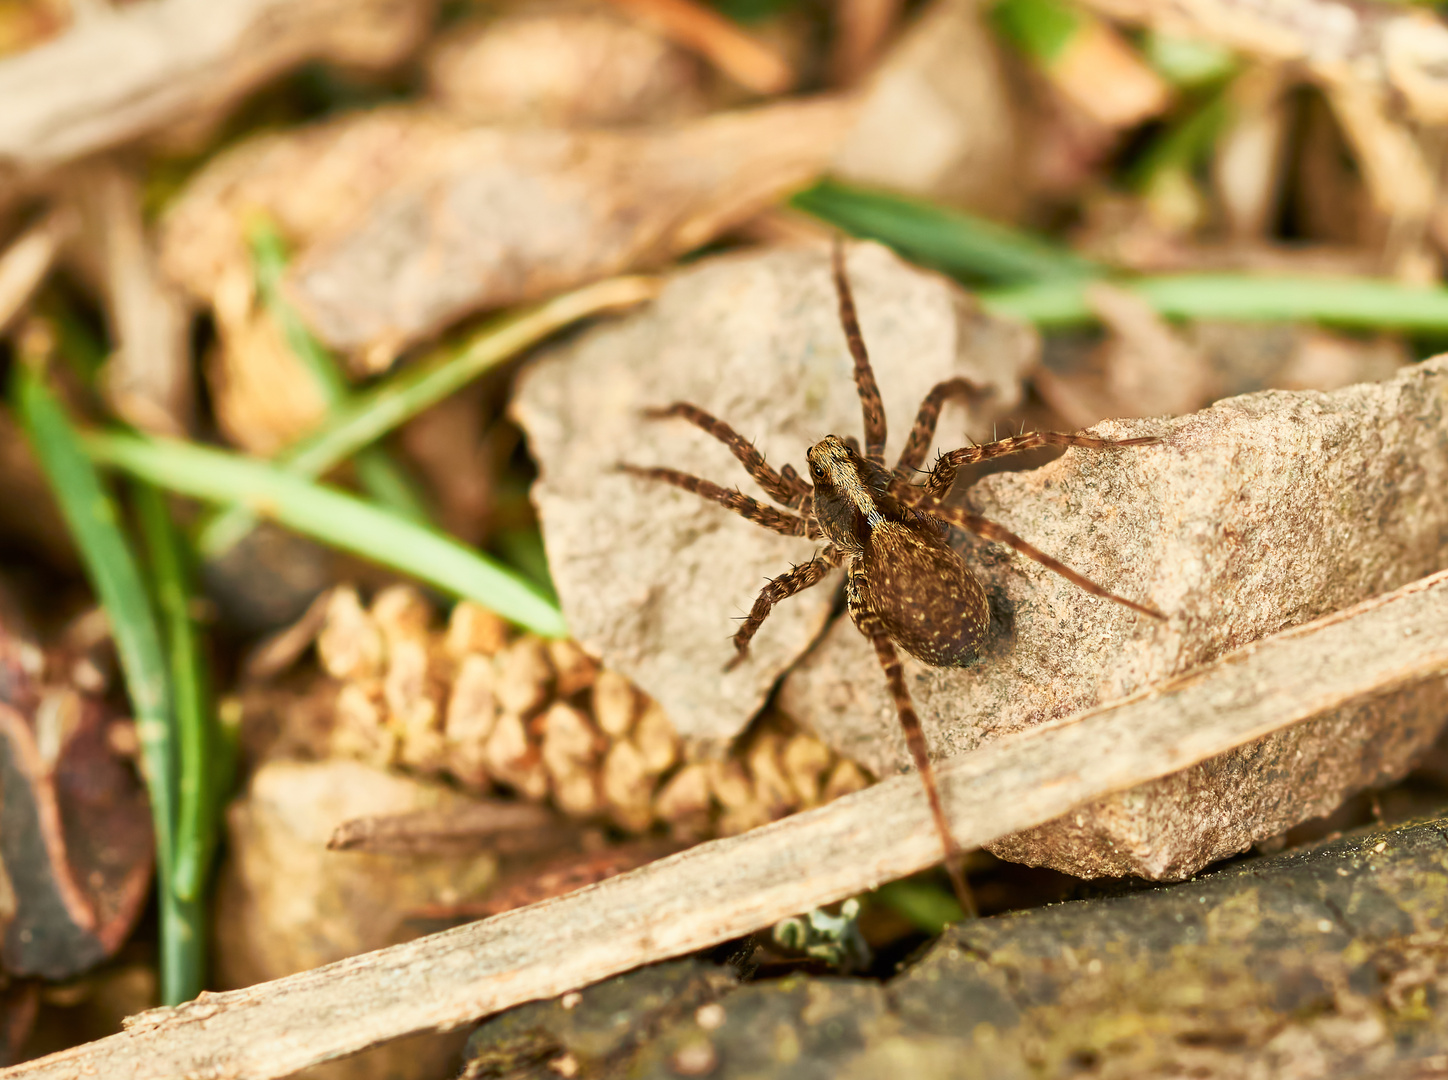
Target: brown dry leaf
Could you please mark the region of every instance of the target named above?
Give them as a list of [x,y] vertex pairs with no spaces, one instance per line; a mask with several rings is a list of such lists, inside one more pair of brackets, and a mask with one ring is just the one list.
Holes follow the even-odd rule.
[[1270,62],[1299,64],[1321,85],[1351,146],[1355,160],[1389,237],[1388,263],[1402,276],[1416,281],[1432,273],[1420,243],[1435,197],[1434,169],[1412,124],[1440,125],[1448,115],[1448,26],[1438,14],[1388,5],[1362,5],[1343,0],[1287,0],[1269,5],[1246,0],[1087,0],[1089,5],[1110,16],[1188,37],[1205,38]]
[[[693,495],[613,471],[617,461],[678,468],[763,497],[725,447],[681,420],[642,423],[641,409],[689,400],[732,424],[776,465],[803,462],[803,450],[829,432],[857,433],[862,421],[824,249],[786,249],[710,260],[675,276],[651,307],[554,350],[523,374],[513,405],[542,473],[532,492],[543,524],[550,569],[572,631],[585,648],[655,697],[686,739],[724,742],[742,730],[783,672],[819,633],[834,603],[833,589],[826,583],[778,607],[754,641],[749,659],[726,675],[734,617],[748,610],[764,580],[811,556],[817,543],[775,535]],[[942,277],[911,268],[880,246],[862,245],[850,249],[849,268],[865,333],[893,428],[891,451],[901,448],[918,403],[936,381],[963,375],[994,392],[988,407],[1008,409],[1020,399],[1019,379],[1036,357],[1036,340],[1031,330],[984,315],[964,292]],[[942,418],[940,444],[958,445],[965,438],[961,410],[952,403]],[[971,411],[974,432],[986,434],[985,412]]]
[[[298,976],[132,1017],[122,1034],[14,1069],[11,1080],[67,1080],[84,1070],[185,1075],[208,1069],[265,1080],[411,1032],[453,1027],[526,1001],[551,998],[640,965],[689,953],[761,929],[788,915],[830,903],[931,864],[940,857],[939,837],[916,777],[899,777],[824,807],[738,837],[714,841],[555,900]],[[1443,573],[1224,656],[1216,663],[1107,707],[1026,732],[945,764],[938,774],[957,838],[970,847],[1051,820],[1098,796],[1158,778],[1318,717],[1396,691],[1443,682],[1448,662],[1448,576]],[[290,1038],[258,1037],[282,1029]]]
[[701,67],[697,59],[656,31],[605,7],[536,4],[502,10],[490,18],[474,18],[457,24],[434,40],[426,60],[429,94],[444,109],[474,123],[526,123],[565,127],[605,126],[677,120],[703,112],[706,106]]
[[873,68],[882,47],[893,30],[904,6],[901,0],[837,0],[835,7],[835,32],[830,51],[829,69],[833,84],[850,87]]
[[0,956],[6,976],[71,979],[116,953],[139,920],[152,878],[154,846],[148,801],[137,774],[111,741],[122,724],[102,699],[79,688],[88,683],[104,694],[104,677],[85,661],[77,640],[44,653],[32,635],[18,601],[0,581],[0,783],[4,791],[5,827],[0,832]]
[[1324,83],[1354,83],[1386,99],[1392,89],[1400,92],[1410,112],[1420,121],[1435,125],[1448,119],[1448,27],[1435,13],[1389,4],[1360,4],[1345,0],[1279,0],[1273,4],[1250,0],[1085,0],[1086,5],[1111,18],[1137,24],[1148,23],[1163,32],[1211,41],[1262,59],[1300,63]]
[[1273,215],[1279,213],[1290,131],[1287,95],[1293,85],[1286,65],[1264,64],[1249,69],[1232,81],[1228,91],[1232,113],[1224,131],[1218,137],[1211,163],[1213,186],[1229,235],[1236,241],[1266,239],[1273,222]]
[[1268,389],[1330,391],[1357,383],[1387,380],[1413,360],[1405,343],[1393,334],[1365,337],[1294,324],[1200,321],[1174,328],[1134,295],[1097,283],[1088,293],[1095,310],[1109,331],[1106,341],[1089,350],[1059,347],[1048,352],[1048,361],[1031,375],[1035,389],[1068,428],[1086,428],[1105,418],[1187,414],[1219,398]]
[[659,265],[712,239],[821,172],[853,117],[852,106],[834,99],[779,104],[676,126],[629,133],[472,129],[447,140],[426,167],[412,173],[371,204],[351,227],[309,248],[288,271],[288,291],[318,336],[331,347],[362,354],[369,369],[385,367],[399,350],[473,311],[523,302],[626,269]]
[[1173,327],[1142,299],[1131,291],[1104,283],[1094,283],[1088,287],[1088,303],[1112,334],[1107,349],[1105,391],[1112,401],[1126,406],[1120,410],[1109,409],[1100,415],[1137,416],[1173,416],[1195,411],[1215,397],[1215,376],[1202,352],[1183,340]]
[[84,19],[56,39],[0,62],[0,187],[12,179],[27,179],[78,158],[146,135],[200,113],[216,113],[283,71],[316,59],[374,68],[390,67],[410,53],[431,21],[432,3],[379,0],[217,0],[202,4],[186,0],[160,0],[121,7],[103,17]]
[[[1034,472],[988,476],[967,493],[966,504],[1117,593],[1153,604],[1171,617],[1161,625],[1089,595],[1037,565],[985,544],[966,541],[966,553],[992,596],[999,623],[979,662],[951,671],[907,662],[912,696],[937,756],[946,756],[1140,690],[1264,636],[1398,586],[1443,565],[1442,539],[1448,526],[1448,358],[1416,365],[1388,383],[1355,385],[1331,394],[1270,392],[1225,400],[1202,412],[1170,422],[1115,422],[1095,429],[1110,437],[1162,434],[1162,445],[1105,453],[1077,450]],[[1078,811],[1072,821],[993,845],[1006,858],[1049,865],[1082,876],[1131,874],[1174,879],[1334,807],[1347,793],[1400,776],[1433,740],[1445,716],[1443,686],[1435,685],[1330,715],[1161,784]],[[783,684],[781,706],[842,754],[885,774],[907,760],[895,712],[866,642],[843,619]]]
[[113,413],[128,423],[154,434],[182,437],[190,430],[195,405],[190,350],[190,317],[178,289],[160,275],[153,241],[143,216],[141,179],[135,172],[109,160],[97,160],[72,173],[70,187],[84,223],[75,254],[92,267],[104,298],[111,339],[119,344],[103,371],[103,388]]
[[976,5],[960,0],[937,0],[903,35],[865,86],[858,121],[835,155],[832,171],[839,178],[946,201],[1003,219],[1018,214],[1028,193],[1019,176],[1026,148],[1021,138],[1022,117],[995,42]]
[[[448,788],[371,769],[355,761],[313,762],[275,761],[264,764],[252,778],[246,792],[227,812],[227,856],[217,890],[216,974],[222,986],[244,986],[298,972],[415,936],[407,927],[410,911],[433,904],[477,901],[497,879],[498,858],[489,851],[455,845],[450,851],[359,852],[326,850],[335,829],[362,816],[487,814],[488,808]],[[456,1048],[454,1039],[435,1038],[386,1055],[391,1061],[355,1059],[335,1077],[391,1077],[418,1080],[440,1075]]]
[[244,270],[237,265],[212,297],[217,337],[205,358],[204,369],[218,426],[232,444],[264,457],[275,453],[314,429],[326,417],[327,397],[319,381],[288,342],[284,330],[259,301]]
[[1073,106],[1095,123],[1111,131],[1125,130],[1165,111],[1171,102],[1171,88],[1111,24],[1078,12],[1076,30],[1063,45],[1044,65],[1044,74],[1050,82]]
[[251,279],[246,231],[250,214],[265,213],[294,244],[305,246],[339,233],[401,179],[427,167],[441,151],[465,129],[460,123],[434,110],[396,107],[349,115],[301,129],[255,136],[210,159],[169,206],[160,225],[160,255],[163,268],[173,281],[203,303],[213,303],[231,278]]

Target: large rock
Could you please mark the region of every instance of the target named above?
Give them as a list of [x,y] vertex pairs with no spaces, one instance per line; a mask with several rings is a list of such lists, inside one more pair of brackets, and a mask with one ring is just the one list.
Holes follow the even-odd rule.
[[[824,249],[770,251],[711,260],[678,274],[651,307],[558,348],[524,373],[513,405],[541,471],[533,493],[542,521],[549,563],[572,632],[579,641],[658,700],[686,739],[727,741],[748,723],[778,677],[812,643],[833,610],[835,578],[778,606],[755,639],[750,660],[726,674],[735,619],[747,611],[765,580],[812,556],[820,543],[773,534],[693,495],[615,471],[616,462],[670,466],[763,496],[725,447],[681,420],[644,422],[640,410],[682,399],[701,405],[753,440],[776,467],[790,461],[802,469],[805,449],[827,433],[861,435],[861,415]],[[1028,329],[985,316],[965,293],[941,277],[909,267],[881,247],[852,246],[847,265],[890,424],[890,453],[900,451],[921,399],[938,380],[964,375],[994,391],[990,408],[1008,407],[1019,399],[1019,377],[1035,356],[1036,340]],[[952,405],[941,420],[941,446],[958,446],[964,438],[963,414]],[[862,674],[877,679],[873,658]]]
[[[1170,421],[1107,422],[1094,429],[1107,436],[1163,435],[1162,444],[1110,452],[1075,450],[1037,471],[989,476],[966,493],[965,502],[1108,588],[1169,614],[1162,624],[1087,594],[1036,564],[972,539],[961,543],[994,601],[995,635],[971,667],[945,670],[907,662],[911,690],[935,754],[950,754],[1141,690],[1262,637],[1404,584],[1448,563],[1448,358],[1407,369],[1388,383],[1356,385],[1334,392],[1266,392],[1225,400],[1202,412]],[[1448,720],[1448,687],[1440,680],[1325,716],[991,846],[1001,856],[1086,876],[1133,874],[1176,879],[1334,807],[1347,793],[1401,776]],[[840,752],[886,774],[908,760],[892,703],[868,645],[841,619],[782,686],[781,705]]]
[[469,1041],[469,1075],[565,1075],[655,1078],[708,1075],[715,1080],[819,1080],[909,1077],[913,1080],[964,1080],[1077,1076],[1331,1079],[1440,1076],[1448,1047],[1448,955],[1442,947],[1448,882],[1443,820],[1351,837],[1213,873],[1196,882],[1119,897],[1054,905],[952,926],[920,959],[891,981],[800,974],[738,983],[730,971],[694,958],[644,968],[553,1001],[527,1004],[484,1022]]

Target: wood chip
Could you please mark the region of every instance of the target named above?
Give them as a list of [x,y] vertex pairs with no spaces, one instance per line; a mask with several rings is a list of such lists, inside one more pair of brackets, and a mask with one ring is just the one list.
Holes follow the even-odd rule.
[[498,676],[495,692],[500,705],[504,710],[522,716],[530,715],[545,704],[549,697],[549,688],[553,675],[545,644],[541,639],[522,636],[497,657]]
[[600,671],[592,689],[592,703],[594,718],[601,730],[615,739],[625,738],[632,729],[639,707],[639,695],[631,682],[621,674],[606,668]]
[[633,745],[626,741],[614,743],[604,758],[602,769],[602,793],[610,813],[621,828],[634,832],[644,832],[652,821],[652,798],[655,779],[650,774],[643,757]]
[[384,645],[381,630],[363,607],[355,589],[349,586],[336,588],[330,595],[326,610],[325,623],[317,639],[318,658],[324,670],[333,677],[344,680],[374,677],[381,673],[384,654]]
[[454,607],[449,620],[445,646],[446,650],[454,659],[461,660],[469,654],[492,656],[501,651],[506,644],[509,636],[507,623],[496,613],[472,601],[462,599]]

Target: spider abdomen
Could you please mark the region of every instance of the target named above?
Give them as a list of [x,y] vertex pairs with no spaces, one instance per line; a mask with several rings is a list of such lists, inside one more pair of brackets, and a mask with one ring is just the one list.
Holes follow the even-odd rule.
[[938,536],[899,522],[886,521],[876,526],[851,568],[848,595],[851,613],[858,624],[860,614],[869,614],[903,650],[934,667],[962,666],[975,656],[989,626],[989,605],[984,590],[955,551]]

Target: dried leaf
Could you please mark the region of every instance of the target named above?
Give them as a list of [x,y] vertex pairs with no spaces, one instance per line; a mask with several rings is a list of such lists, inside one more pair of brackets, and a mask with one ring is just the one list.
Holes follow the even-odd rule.
[[937,0],[895,45],[865,87],[858,121],[835,155],[832,173],[839,178],[946,201],[999,217],[1012,218],[1022,209],[1027,191],[1020,178],[1026,148],[1021,138],[1022,118],[993,39],[975,5],[954,0]]
[[699,61],[656,31],[603,7],[563,8],[539,6],[505,9],[492,18],[475,18],[458,24],[435,40],[426,62],[430,96],[448,111],[475,123],[526,123],[559,127],[607,126],[675,120],[702,112],[706,108]]
[[822,99],[716,116],[687,125],[630,133],[473,129],[448,140],[430,163],[385,192],[349,229],[307,250],[289,270],[290,294],[318,336],[332,347],[365,354],[370,368],[385,366],[399,350],[473,311],[520,303],[629,268],[654,266],[705,243],[821,172],[853,115],[849,104]]
[[0,184],[14,175],[24,178],[133,139],[195,114],[223,109],[266,80],[309,59],[327,59],[371,67],[390,67],[409,52],[430,20],[430,4],[374,0],[220,0],[199,6],[189,0],[165,0],[136,7],[122,7],[102,18],[82,20],[56,39],[0,62]]
[[130,765],[119,759],[106,740],[111,718],[99,703],[62,688],[51,688],[38,699],[30,719],[7,704],[0,704],[0,772],[5,794],[5,828],[0,834],[0,872],[5,894],[0,901],[0,929],[3,933],[3,967],[10,975],[67,979],[93,967],[119,948],[138,920],[150,886],[154,850],[148,802]]

